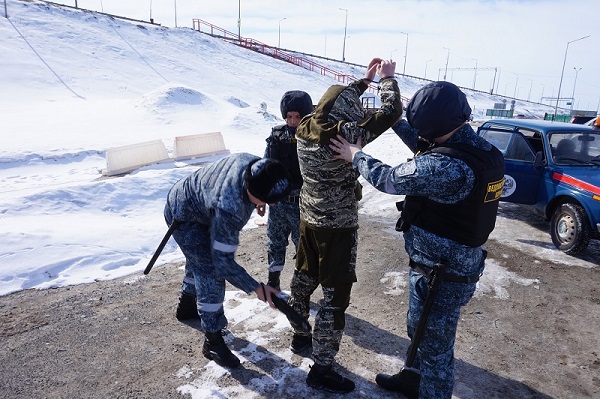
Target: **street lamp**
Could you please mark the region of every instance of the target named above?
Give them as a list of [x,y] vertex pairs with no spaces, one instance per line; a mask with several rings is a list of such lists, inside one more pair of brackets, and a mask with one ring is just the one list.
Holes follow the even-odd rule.
[[345,49],[346,43],[347,25],[348,9],[339,8],[339,10],[345,11],[345,25],[344,32],[343,49],[342,60],[344,63],[345,59]]
[[517,91],[518,81],[519,75],[517,74],[515,85],[515,90],[513,96],[513,98],[516,98],[517,96]]
[[432,61],[432,59],[430,59],[426,61],[425,67],[424,78],[427,79],[427,68],[428,62]]
[[281,29],[281,22],[284,20],[286,20],[286,18],[283,18],[279,20],[278,33],[278,48],[282,47],[281,46],[280,43],[280,39],[281,33],[280,35]]
[[405,75],[406,67],[407,56],[408,40],[408,33],[402,32],[399,33],[407,35],[406,36],[405,53],[404,58],[403,75]]
[[578,73],[582,68],[581,67],[579,68],[574,67],[574,69],[576,73],[574,83],[572,96],[571,101],[571,110],[573,110],[574,99],[576,83],[577,79]]
[[177,28],[177,9],[176,0],[174,0],[174,13],[175,11],[174,18],[175,28]]
[[563,64],[560,81],[559,84],[558,93],[556,101],[555,109],[554,113],[553,120],[556,119],[557,112],[559,100],[560,100],[561,89],[564,73],[569,45],[574,42],[582,40],[586,38],[590,37],[590,35],[589,35],[567,42]]
[[443,78],[445,82],[446,79],[448,66],[448,64],[450,51],[449,48],[444,47],[442,48],[447,50],[447,57],[445,69],[444,76]]
[[238,39],[240,42],[241,44],[241,0],[238,0],[238,18],[237,22],[238,30]]
[[478,60],[476,59],[471,59],[475,61],[474,79],[473,82],[473,89],[475,89],[476,82],[477,68]]

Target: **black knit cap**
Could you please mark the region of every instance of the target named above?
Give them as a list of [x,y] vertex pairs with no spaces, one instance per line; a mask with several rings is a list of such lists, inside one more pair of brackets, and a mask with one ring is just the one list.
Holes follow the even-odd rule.
[[286,198],[291,193],[291,178],[288,171],[280,161],[269,158],[262,158],[250,163],[246,169],[245,178],[246,187],[253,196],[266,203],[276,203]]
[[461,125],[469,119],[472,111],[465,95],[457,86],[449,82],[443,81],[439,81],[430,83],[424,86],[415,93],[409,102],[406,109],[407,122],[414,128],[418,130],[419,136],[431,141],[433,139],[449,133]]
[[280,103],[280,108],[282,115],[283,119],[286,119],[288,112],[298,112],[302,118],[303,117],[313,112],[314,107],[311,98],[309,94],[303,91],[287,91],[283,96]]

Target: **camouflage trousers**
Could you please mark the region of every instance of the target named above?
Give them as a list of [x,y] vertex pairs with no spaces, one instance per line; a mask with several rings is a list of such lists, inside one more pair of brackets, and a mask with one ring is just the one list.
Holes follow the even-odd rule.
[[[413,367],[420,370],[421,378],[419,389],[419,399],[451,399],[454,383],[454,345],[461,308],[469,302],[476,288],[476,283],[458,283],[443,281],[431,308],[423,337],[418,347],[417,355]],[[428,292],[428,278],[411,269],[409,276],[409,286],[410,294],[407,318],[407,328],[408,336],[412,339],[419,321]]]
[[[210,232],[208,227],[197,223],[183,223],[173,233],[173,237],[185,256],[185,274],[181,288],[182,292],[196,297],[197,305],[201,321],[201,326],[204,331],[211,332],[219,331],[227,326],[227,320],[224,313],[223,305],[225,294],[225,280],[217,273],[212,261]],[[170,212],[165,212],[165,218],[170,225],[171,217]]]
[[288,238],[290,235],[295,248],[297,250],[300,234],[299,230],[300,222],[300,215],[299,204],[294,202],[287,202],[285,200],[269,206],[269,211],[267,229],[267,235],[268,241],[267,245],[268,259],[268,272],[279,272],[283,270],[285,264],[286,250],[289,243]]
[[[334,287],[322,287],[323,296],[318,305],[318,311],[315,317],[313,332],[313,348],[312,355],[316,364],[323,365],[331,365],[339,349],[345,325],[345,311],[349,305],[352,283],[347,283]],[[309,317],[310,303],[310,297],[319,285],[319,280],[297,270],[293,274],[291,285],[291,295],[288,303],[307,321]],[[308,336],[311,332],[302,330],[301,326],[297,325],[290,321],[295,333],[296,334]]]

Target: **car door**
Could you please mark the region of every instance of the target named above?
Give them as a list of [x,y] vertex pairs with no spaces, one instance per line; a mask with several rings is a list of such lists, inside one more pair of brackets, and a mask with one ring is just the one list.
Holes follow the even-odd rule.
[[535,204],[538,199],[538,192],[544,169],[542,165],[538,165],[543,155],[541,152],[537,153],[530,142],[522,133],[518,131],[481,127],[478,131],[479,135],[495,146],[503,153],[505,161],[505,183],[500,201],[531,205]]

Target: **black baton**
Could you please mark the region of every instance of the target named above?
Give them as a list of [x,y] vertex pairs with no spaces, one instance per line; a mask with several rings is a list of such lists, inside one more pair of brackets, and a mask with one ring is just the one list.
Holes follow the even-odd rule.
[[172,224],[171,224],[162,240],[156,250],[154,254],[143,272],[145,275],[149,273],[161,252],[171,236],[173,232],[182,222],[178,220],[173,220]]

